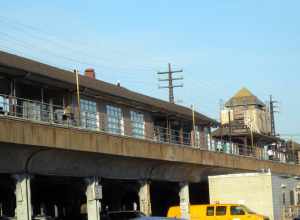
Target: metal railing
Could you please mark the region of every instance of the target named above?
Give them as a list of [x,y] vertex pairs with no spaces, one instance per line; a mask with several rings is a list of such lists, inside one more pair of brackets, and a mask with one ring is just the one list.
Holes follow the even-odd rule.
[[212,140],[212,143],[209,150],[222,153],[229,154],[237,155],[241,156],[252,157],[256,158],[260,160],[269,160],[277,162],[288,163],[293,163],[298,164],[298,161],[290,158],[289,157],[287,153],[279,150],[272,150],[272,154],[271,155],[268,153],[268,149],[264,148],[258,147],[235,143],[231,142],[227,142],[218,140]]
[[288,157],[289,153],[274,150],[271,158],[263,148],[234,143],[225,142],[211,139],[209,135],[199,132],[188,132],[181,130],[181,131],[158,126],[146,126],[144,122],[141,122],[140,126],[134,127],[139,122],[123,121],[126,119],[115,118],[107,119],[107,115],[96,112],[90,112],[82,111],[79,113],[78,109],[74,108],[51,104],[39,101],[37,101],[0,94],[0,117],[13,117],[20,118],[41,123],[46,123],[59,125],[69,127],[74,127],[82,129],[105,132],[117,135],[128,136],[152,141],[160,143],[176,144],[182,146],[198,148],[202,150],[216,151],[214,152],[256,158],[260,160],[270,160],[284,163],[289,162],[296,163],[296,159],[291,161]]

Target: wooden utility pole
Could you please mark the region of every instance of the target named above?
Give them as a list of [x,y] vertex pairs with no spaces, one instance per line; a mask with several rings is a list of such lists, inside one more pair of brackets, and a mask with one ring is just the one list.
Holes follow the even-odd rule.
[[166,72],[158,72],[157,74],[161,75],[162,74],[167,74],[168,76],[168,78],[166,79],[157,79],[161,82],[162,81],[168,81],[168,86],[159,86],[159,89],[166,88],[170,89],[169,90],[169,101],[170,103],[174,103],[174,88],[177,87],[183,87],[183,84],[178,85],[174,85],[173,82],[173,81],[178,80],[183,80],[183,78],[182,76],[180,77],[173,78],[173,73],[180,73],[184,71],[182,70],[178,70],[172,71],[171,65],[169,62],[168,67],[168,71]]
[[270,111],[271,125],[271,134],[272,136],[276,136],[275,124],[275,120],[274,113],[278,112],[279,111],[275,111],[275,108],[279,107],[274,105],[275,103],[279,103],[278,102],[272,99],[272,95],[270,95],[270,99],[269,103],[270,107]]
[[78,117],[78,122],[80,126],[81,123],[81,117],[80,102],[80,93],[79,78],[79,74],[78,70],[74,70],[74,71],[76,78],[76,83],[77,97]]
[[193,130],[193,145],[196,146],[197,145],[196,140],[196,129],[195,114],[195,109],[194,105],[190,106],[192,107],[192,116]]

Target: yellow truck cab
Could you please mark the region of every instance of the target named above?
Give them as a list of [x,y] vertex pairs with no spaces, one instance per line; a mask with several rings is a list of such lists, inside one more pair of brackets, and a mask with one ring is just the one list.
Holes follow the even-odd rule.
[[[190,205],[190,220],[266,220],[270,219],[261,215],[257,214],[248,209],[246,206],[237,204],[207,204],[205,205]],[[167,217],[176,218],[181,218],[180,207],[178,206],[174,206],[169,208],[167,215]]]

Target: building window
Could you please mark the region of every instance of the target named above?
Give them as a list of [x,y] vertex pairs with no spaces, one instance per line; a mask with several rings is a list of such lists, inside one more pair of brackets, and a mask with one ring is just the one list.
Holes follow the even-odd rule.
[[294,205],[295,203],[294,196],[294,192],[292,189],[290,192],[290,205]]
[[130,111],[131,122],[132,130],[132,136],[140,138],[144,138],[145,134],[145,127],[144,114],[136,112],[137,111]]
[[96,102],[90,100],[82,99],[80,101],[81,123],[81,126],[87,128],[95,129],[99,128],[99,120],[97,112],[97,107]]
[[285,205],[286,205],[286,196],[284,191],[282,194],[282,204]]
[[110,132],[116,134],[124,134],[124,126],[122,109],[120,108],[109,105],[106,106],[107,114],[107,126],[108,132]]

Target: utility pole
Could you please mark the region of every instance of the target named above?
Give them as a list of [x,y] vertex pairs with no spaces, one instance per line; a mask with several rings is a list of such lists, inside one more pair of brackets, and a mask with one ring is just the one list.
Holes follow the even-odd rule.
[[279,111],[274,110],[279,106],[277,106],[274,105],[275,103],[279,103],[278,102],[272,99],[272,95],[270,95],[270,102],[269,100],[270,111],[271,127],[271,134],[272,136],[276,136],[275,123],[275,119],[274,114]]
[[162,78],[157,79],[161,82],[162,81],[168,81],[168,86],[159,86],[159,89],[166,88],[170,89],[169,90],[169,101],[170,103],[174,103],[174,88],[179,87],[183,87],[183,84],[175,85],[174,86],[173,81],[178,80],[183,80],[183,77],[177,77],[173,78],[173,73],[180,73],[184,71],[182,70],[175,70],[173,71],[171,67],[171,65],[169,62],[168,67],[168,71],[166,72],[160,72],[156,73],[159,75],[166,74],[168,75],[168,78],[160,79]]

